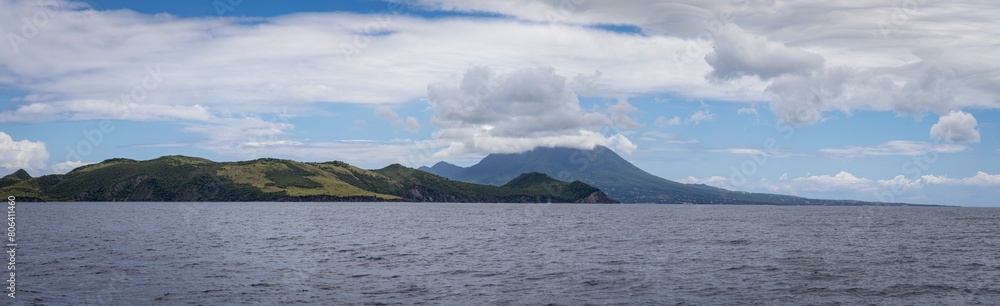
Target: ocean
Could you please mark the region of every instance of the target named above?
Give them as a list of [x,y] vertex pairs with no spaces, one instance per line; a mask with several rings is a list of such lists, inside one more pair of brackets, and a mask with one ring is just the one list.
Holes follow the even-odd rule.
[[141,305],[344,304],[377,305],[409,304],[496,305],[595,305],[640,304],[702,305],[761,304],[774,305],[899,304],[1000,304],[1000,209],[944,207],[859,207],[664,205],[493,204],[364,203],[17,203],[17,294],[13,305]]

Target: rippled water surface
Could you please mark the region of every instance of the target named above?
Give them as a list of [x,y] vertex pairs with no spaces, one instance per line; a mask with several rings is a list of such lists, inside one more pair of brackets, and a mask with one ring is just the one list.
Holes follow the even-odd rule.
[[336,203],[18,203],[18,304],[93,304],[97,305],[168,304],[468,304],[695,304],[1000,304],[1000,209],[971,208],[612,205]]

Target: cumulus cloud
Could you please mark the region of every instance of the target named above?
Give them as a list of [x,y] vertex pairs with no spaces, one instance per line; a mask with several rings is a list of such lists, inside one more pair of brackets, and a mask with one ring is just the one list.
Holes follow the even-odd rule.
[[977,128],[977,121],[971,114],[960,111],[952,111],[948,114],[940,117],[938,122],[931,127],[930,134],[931,138],[942,140],[948,142],[980,142],[980,134]]
[[[815,197],[825,197],[847,191],[854,195],[859,191],[872,191],[876,189],[875,181],[865,178],[860,178],[846,171],[842,171],[832,175],[815,175],[799,177],[789,179],[786,172],[776,180],[768,180],[764,178],[755,181],[747,180],[733,181],[725,177],[715,176],[704,179],[700,179],[693,177],[688,177],[684,182],[706,184],[729,189],[759,192],[777,193]],[[843,194],[839,197],[835,196],[832,198],[843,198]]]
[[716,39],[713,51],[706,56],[705,60],[714,70],[706,77],[718,81],[723,81],[736,79],[746,76],[756,76],[763,80],[771,79],[782,75],[791,74],[807,75],[822,68],[825,59],[817,54],[785,46],[784,44],[770,41],[766,38],[753,35],[734,25],[730,25]]
[[690,116],[686,122],[692,124],[699,124],[704,121],[713,121],[715,118],[715,114],[705,110],[698,110]]
[[33,141],[25,139],[15,141],[11,136],[3,132],[0,132],[0,176],[3,176],[19,169],[24,169],[34,176],[56,173],[61,174],[69,171],[78,167],[90,164],[90,162],[74,161],[69,161],[48,165],[50,155],[47,150],[45,142],[39,141]]
[[796,178],[791,181],[799,183],[799,186],[807,188],[807,190],[822,191],[831,191],[847,189],[862,189],[873,182],[869,179],[863,178],[859,178],[848,172],[842,171],[832,176],[828,175],[823,175],[803,177]]
[[634,111],[634,107],[622,100],[612,108],[613,118],[597,112],[588,112],[581,109],[577,96],[569,87],[565,78],[557,74],[552,67],[523,68],[506,73],[495,73],[490,67],[476,66],[468,69],[459,82],[435,83],[428,86],[429,101],[435,113],[430,122],[439,128],[433,134],[434,138],[452,141],[451,145],[439,154],[445,156],[475,153],[511,153],[527,151],[539,146],[552,147],[556,146],[589,149],[597,145],[606,145],[629,153],[636,147],[621,133],[605,136],[598,130],[617,124],[631,125],[635,123],[625,115]]
[[758,114],[758,112],[756,108],[754,107],[742,107],[737,110],[737,114],[747,114],[757,116]]
[[956,79],[957,72],[951,66],[940,61],[921,61],[909,65],[874,70],[843,66],[828,67],[811,75],[788,75],[777,78],[767,87],[766,91],[773,95],[770,104],[772,110],[779,119],[790,126],[802,126],[818,123],[827,119],[822,114],[831,111],[840,111],[848,115],[857,110],[892,111],[902,115],[918,115],[929,111],[941,113],[956,104],[956,96],[962,88]]
[[608,109],[611,116],[611,125],[616,127],[631,128],[641,125],[628,115],[639,110],[632,105],[625,99],[619,99],[617,103]]
[[[496,13],[533,22],[506,19],[430,18],[397,15],[381,26],[386,35],[366,37],[370,42],[351,57],[341,53],[372,20],[372,15],[345,13],[307,13],[257,19],[251,24],[237,18],[184,18],[127,11],[92,11],[81,2],[55,1],[59,18],[52,18],[40,34],[14,54],[13,48],[0,48],[0,63],[5,67],[0,84],[28,92],[21,102],[49,105],[48,112],[60,113],[58,101],[113,100],[141,83],[148,64],[162,66],[163,83],[144,103],[160,105],[206,106],[219,113],[268,111],[273,103],[296,105],[333,102],[383,104],[418,100],[425,95],[428,81],[440,81],[472,62],[507,69],[545,63],[561,69],[594,95],[619,96],[668,91],[691,97],[757,102],[772,95],[780,118],[794,124],[818,123],[822,112],[837,110],[892,110],[905,114],[972,107],[997,108],[999,64],[989,60],[998,43],[991,39],[966,39],[961,46],[939,42],[969,35],[998,36],[997,29],[984,26],[976,20],[989,20],[999,9],[959,3],[928,4],[920,8],[920,19],[907,22],[907,37],[886,45],[882,36],[872,34],[872,25],[887,19],[886,7],[858,2],[804,3],[701,1],[589,1],[582,3],[559,1],[472,1],[428,0],[407,2],[432,9]],[[841,66],[856,72],[845,92],[883,93],[867,100],[862,93],[820,104],[809,102],[810,86],[775,86],[764,92],[770,81],[810,85],[830,83]],[[37,3],[29,1],[0,2],[0,31],[19,33],[21,18],[39,11]],[[638,26],[644,35],[613,33],[592,26],[609,24]],[[727,79],[745,76],[761,77],[740,86],[712,84],[704,76]],[[72,116],[43,113],[25,117],[35,121]],[[924,72],[923,62],[943,63]],[[673,53],[698,61],[680,63]],[[820,57],[828,68],[816,70]],[[796,110],[808,116],[795,121]],[[806,90],[803,95],[787,90]]]
[[409,132],[416,132],[420,129],[420,125],[417,119],[411,116],[407,116],[404,129]]
[[[0,122],[34,122],[56,120],[119,119],[193,122],[213,126],[226,123],[218,118],[269,112],[277,102],[305,115],[322,103],[357,103],[380,105],[419,101],[428,94],[428,83],[442,82],[474,62],[506,71],[545,63],[574,78],[570,85],[584,95],[611,98],[666,92],[697,99],[751,102],[767,101],[778,119],[795,127],[823,122],[828,112],[891,111],[904,115],[943,114],[955,109],[1000,109],[1000,63],[991,59],[999,46],[1000,29],[983,22],[1000,14],[1000,8],[960,2],[924,3],[908,22],[887,35],[873,35],[874,25],[891,17],[887,6],[862,2],[682,1],[535,1],[419,0],[414,2],[433,9],[497,13],[510,18],[426,18],[396,14],[382,29],[386,35],[366,37],[370,42],[349,57],[342,53],[373,20],[373,15],[336,12],[304,13],[248,20],[240,18],[193,18],[139,13],[127,10],[93,11],[80,2],[59,1],[58,15],[15,54],[14,48],[0,48],[0,86],[25,92],[0,113]],[[21,18],[38,12],[37,1],[0,1],[0,33],[20,33]],[[150,65],[162,68],[163,83],[136,107],[110,102],[140,86]],[[638,26],[639,35],[606,31],[595,25]],[[656,118],[657,125],[682,124],[688,116]],[[775,67],[761,65],[784,55],[802,67],[776,63]],[[611,139],[607,134],[583,135],[579,137]],[[747,56],[759,50],[761,57]],[[230,131],[254,131],[237,127]],[[238,126],[242,120],[228,120]]]
[[387,106],[377,106],[374,111],[374,115],[379,118],[389,121],[394,126],[403,127],[405,131],[413,133],[418,131],[420,127],[419,121],[415,117],[409,116],[404,119],[400,117],[397,113]]
[[[792,76],[776,79],[766,90],[775,96],[770,102],[771,110],[784,123],[793,126],[800,126],[817,123],[824,120],[823,113],[836,108],[838,104],[843,102],[852,103],[851,97],[840,98],[845,95],[850,95],[845,88],[851,87],[862,88],[863,78],[858,77],[858,73],[854,69],[846,67],[831,68],[813,76]],[[880,85],[888,87],[894,86],[886,82]],[[851,107],[840,107],[840,109],[851,109]]]
[[[566,72],[587,95],[620,96],[688,82],[675,76],[636,71],[665,71],[674,65],[668,57],[649,55],[683,48],[682,42],[676,39],[619,34],[585,26],[528,24],[516,20],[463,18],[423,18],[399,14],[378,26],[386,35],[364,37],[368,43],[356,47],[357,36],[377,17],[367,14],[336,12],[294,14],[254,19],[252,23],[240,18],[187,18],[165,15],[150,15],[126,10],[104,11],[87,10],[83,2],[51,1],[57,18],[51,18],[40,34],[15,52],[11,47],[0,48],[0,85],[27,92],[15,102],[34,105],[21,111],[35,111],[16,120],[38,122],[73,117],[76,112],[108,119],[121,113],[110,105],[77,103],[90,100],[113,101],[143,85],[151,66],[160,81],[139,104],[192,106],[199,105],[223,114],[268,112],[278,102],[307,115],[316,103],[343,103],[384,104],[416,101],[425,97],[427,83],[445,80],[474,62],[509,69],[546,62]],[[33,1],[0,1],[0,30],[4,33],[20,33],[21,17],[36,14],[40,7]],[[76,101],[77,109],[64,109],[62,101]],[[583,57],[566,57],[569,49]],[[503,37],[505,44],[497,44],[495,39]],[[357,53],[344,53],[345,46]],[[613,44],[622,48],[605,48]]]
[[679,125],[684,124],[699,124],[706,121],[715,121],[715,114],[707,110],[697,110],[685,119],[675,116],[669,119],[663,116],[658,116],[654,122],[655,125],[662,127],[670,125],[671,126]]
[[390,121],[394,126],[400,126],[404,124],[404,121],[400,119],[397,113],[390,108],[386,106],[379,106],[374,109],[374,115],[379,118]]
[[669,119],[663,116],[658,116],[655,121],[654,124],[658,126],[663,127],[669,125],[678,125],[682,124],[682,120],[679,117],[675,116]]
[[36,170],[45,169],[48,161],[49,155],[44,142],[38,141],[32,141],[24,139],[15,141],[11,136],[3,132],[0,132],[0,168],[11,169],[17,169]]
[[996,186],[1000,186],[1000,174],[990,174],[982,171],[978,171],[975,176],[964,178],[949,178],[946,176],[941,176],[927,175],[921,176],[921,179],[930,184],[949,185],[956,185],[979,186],[983,187]]

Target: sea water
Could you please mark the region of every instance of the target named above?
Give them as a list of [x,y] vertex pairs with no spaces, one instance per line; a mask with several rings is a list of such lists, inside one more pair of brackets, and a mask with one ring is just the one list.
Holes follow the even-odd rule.
[[199,304],[211,305],[242,304],[488,304],[509,305],[532,304],[790,304],[1000,304],[1000,209],[935,207],[821,207],[677,205],[464,204],[395,203],[18,203],[17,295],[13,305],[84,304],[102,305]]

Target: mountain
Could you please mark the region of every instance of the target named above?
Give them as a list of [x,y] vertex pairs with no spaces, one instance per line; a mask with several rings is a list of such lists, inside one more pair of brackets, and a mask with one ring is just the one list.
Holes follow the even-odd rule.
[[19,169],[13,173],[4,177],[0,178],[0,188],[10,186],[15,184],[18,182],[32,178],[28,173],[28,172],[22,169]]
[[898,203],[892,204],[847,200],[829,200],[811,199],[793,196],[732,191],[700,184],[686,184],[664,179],[646,172],[630,163],[608,148],[602,146],[598,146],[591,150],[540,147],[527,152],[514,154],[490,154],[474,165],[466,168],[440,163],[424,170],[429,172],[460,181],[500,186],[523,173],[539,172],[564,181],[580,181],[600,189],[610,197],[625,203],[650,203],[741,204],[804,205],[902,205]]
[[430,167],[423,166],[417,169],[425,172],[434,173],[443,176],[450,176],[458,173],[465,170],[465,168],[456,165],[441,161]]
[[546,175],[538,173],[527,173],[512,179],[508,185],[500,186],[482,185],[456,181],[419,170],[395,164],[375,171],[381,174],[387,176],[400,183],[402,188],[392,193],[405,195],[413,199],[419,199],[427,201],[450,202],[526,202],[530,203],[539,202],[576,203],[618,203],[606,196],[601,190],[578,181],[570,183],[556,180]]
[[541,174],[527,174],[524,178],[514,177],[510,186],[481,185],[457,181],[396,164],[377,170],[361,169],[342,162],[309,163],[269,158],[237,162],[215,162],[205,159],[182,156],[165,156],[153,160],[139,161],[128,159],[113,159],[77,168],[63,175],[49,175],[33,178],[22,170],[0,179],[0,193],[15,196],[23,201],[37,200],[46,201],[398,201],[421,202],[544,202],[589,203],[616,203],[598,189],[580,182],[562,182]]

